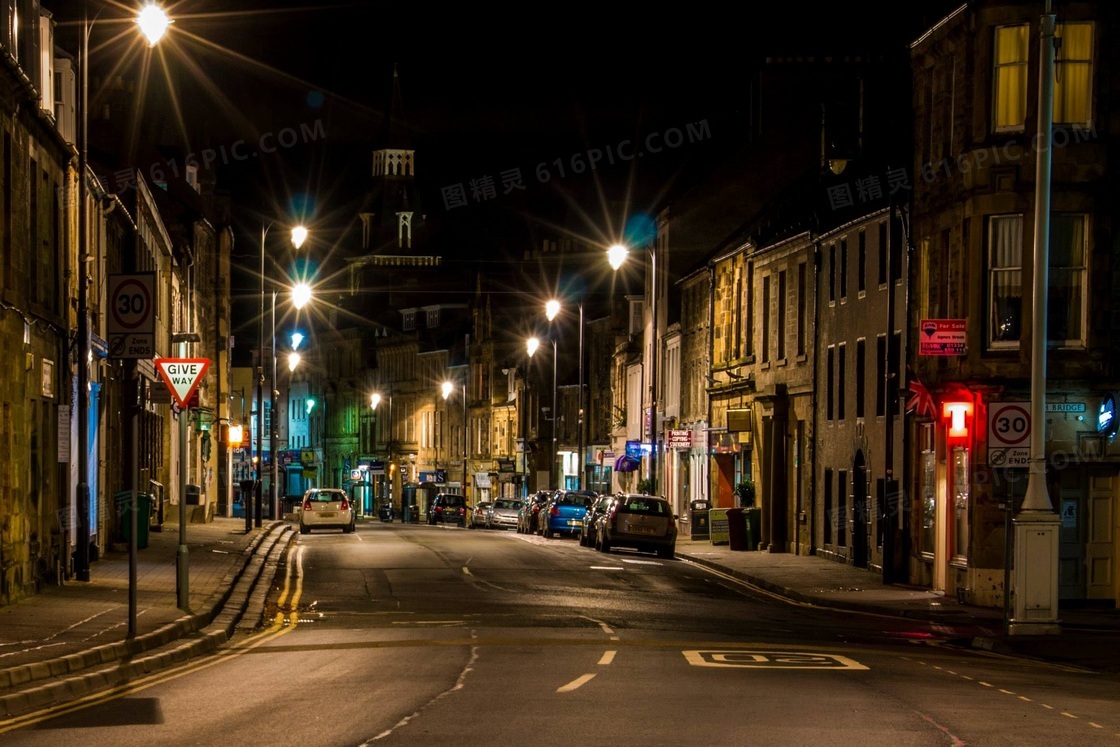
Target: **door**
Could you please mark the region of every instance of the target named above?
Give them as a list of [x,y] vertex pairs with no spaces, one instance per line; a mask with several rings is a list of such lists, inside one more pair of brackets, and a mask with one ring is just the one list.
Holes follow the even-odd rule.
[[1079,469],[1068,469],[1061,472],[1059,482],[1050,484],[1051,498],[1059,513],[1059,600],[1084,600],[1086,596],[1086,559],[1087,521],[1085,491],[1083,481],[1084,471]]
[[852,564],[861,568],[866,568],[868,564],[868,557],[869,505],[867,471],[865,460],[862,450],[856,452],[853,464],[852,475],[851,495],[849,500],[850,512],[850,524],[852,543]]
[[1115,472],[1090,472],[1088,479],[1087,514],[1087,536],[1085,560],[1088,599],[1117,601],[1116,563],[1117,557],[1116,509],[1118,497],[1118,478]]

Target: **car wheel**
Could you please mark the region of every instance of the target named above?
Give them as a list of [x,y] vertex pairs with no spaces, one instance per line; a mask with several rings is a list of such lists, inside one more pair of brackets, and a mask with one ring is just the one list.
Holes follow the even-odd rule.
[[668,547],[670,548],[658,548],[656,553],[659,558],[666,559],[673,559],[674,555],[674,548]]
[[602,537],[598,539],[599,544],[599,548],[602,553],[609,553],[611,550],[611,545],[609,541],[606,537]]
[[355,524],[351,523],[343,528],[343,532],[346,533],[350,533],[354,532],[355,528]]
[[309,534],[311,529],[307,526],[301,523],[300,526],[300,534]]

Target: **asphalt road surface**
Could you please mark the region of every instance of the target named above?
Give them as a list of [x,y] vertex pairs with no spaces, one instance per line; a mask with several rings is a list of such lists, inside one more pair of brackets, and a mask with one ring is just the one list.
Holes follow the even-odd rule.
[[6,745],[340,745],[824,745],[1065,745],[1120,744],[1120,679],[953,647],[971,631],[893,618],[826,610],[790,603],[694,564],[621,550],[603,555],[575,541],[454,527],[376,523],[360,525],[354,534],[324,531],[294,538],[268,600],[266,628],[242,631],[219,652],[135,682],[126,692],[93,697],[55,708],[0,738]]

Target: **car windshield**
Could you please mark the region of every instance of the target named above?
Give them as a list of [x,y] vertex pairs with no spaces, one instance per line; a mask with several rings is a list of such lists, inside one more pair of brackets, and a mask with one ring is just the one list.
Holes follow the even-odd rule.
[[661,501],[652,499],[647,499],[639,497],[630,498],[626,503],[626,509],[628,512],[658,515],[667,515],[668,511],[665,503]]
[[340,492],[334,492],[320,491],[310,493],[307,497],[307,499],[313,502],[337,502],[343,500],[344,494]]
[[499,509],[518,509],[521,505],[521,501],[507,500],[500,500],[494,503],[494,508]]

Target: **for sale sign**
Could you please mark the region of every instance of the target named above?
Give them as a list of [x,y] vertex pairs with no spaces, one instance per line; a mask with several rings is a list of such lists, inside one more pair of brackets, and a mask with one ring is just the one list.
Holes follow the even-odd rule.
[[967,351],[967,322],[963,319],[922,319],[920,325],[919,355],[945,356],[964,356]]

